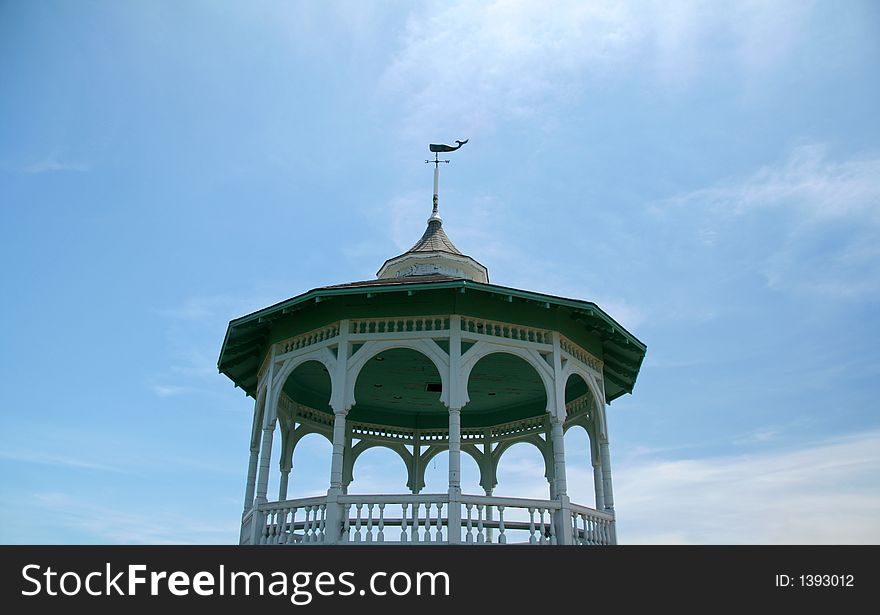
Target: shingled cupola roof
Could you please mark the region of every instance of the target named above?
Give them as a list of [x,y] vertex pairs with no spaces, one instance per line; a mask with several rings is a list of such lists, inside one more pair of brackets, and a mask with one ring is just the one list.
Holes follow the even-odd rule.
[[461,253],[448,237],[442,227],[442,220],[435,212],[428,220],[428,225],[423,235],[407,252],[386,261],[377,273],[377,278],[382,279],[415,276],[435,275],[440,274],[485,283],[489,281],[487,268],[472,258]]
[[433,217],[428,220],[428,225],[423,235],[407,252],[447,252],[458,255],[463,255],[455,246],[446,234],[442,227],[442,220]]

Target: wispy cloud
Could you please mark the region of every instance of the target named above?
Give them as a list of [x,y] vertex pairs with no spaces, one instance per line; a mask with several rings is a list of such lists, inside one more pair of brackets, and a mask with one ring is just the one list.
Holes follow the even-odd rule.
[[[682,456],[686,448],[648,449],[619,460],[615,467],[615,500],[622,543],[762,544],[880,543],[880,430],[808,443],[797,448],[777,449],[746,455],[695,457]],[[525,444],[512,447],[502,457],[498,471],[499,483],[496,493],[518,497],[547,498],[547,486],[542,459],[536,448]],[[399,492],[405,473],[399,460],[377,455],[356,466],[352,492]],[[585,435],[573,443],[566,434],[568,492],[575,502],[593,506],[592,471],[585,454],[578,454],[588,447]],[[446,471],[446,456],[439,457],[437,470],[428,472],[428,482],[443,487]],[[463,465],[462,480],[472,492],[478,480],[476,467],[467,460]],[[772,429],[754,431],[754,439],[765,445],[776,437]]]
[[876,241],[880,224],[880,157],[866,157],[835,160],[830,158],[826,147],[820,144],[805,144],[793,148],[781,163],[764,166],[745,178],[675,196],[652,205],[654,213],[683,228],[693,228],[694,241],[709,249],[721,249],[735,240],[739,256],[751,253],[757,262],[750,263],[759,270],[770,288],[813,295],[859,298],[880,293],[880,248]]
[[[160,509],[149,511],[134,512],[107,505],[98,504],[64,492],[37,492],[28,497],[28,507],[43,513],[42,517],[51,516],[53,526],[56,530],[71,529],[83,536],[80,542],[93,542],[98,541],[122,544],[217,544],[234,542],[239,529],[233,514],[227,519],[210,516],[187,517],[176,511]],[[56,542],[57,538],[51,534],[45,536],[46,542]],[[229,506],[228,510],[237,510]]]
[[159,397],[170,397],[183,395],[189,392],[189,389],[185,387],[174,385],[153,385],[152,389],[155,395]]
[[799,448],[751,455],[697,459],[655,460],[618,468],[615,481],[617,509],[620,517],[622,539],[631,543],[683,542],[688,543],[804,544],[821,543],[879,543],[880,536],[880,430],[816,443]]
[[31,163],[19,166],[17,170],[22,173],[29,174],[38,174],[60,172],[86,172],[91,170],[91,163],[79,160],[65,159],[53,153],[41,159]]
[[501,0],[490,3],[447,2],[432,4],[410,17],[399,51],[382,78],[381,89],[389,98],[406,101],[406,131],[423,134],[421,127],[428,120],[435,131],[446,132],[456,129],[472,134],[505,120],[544,117],[547,111],[579,97],[597,83],[613,80],[623,73],[648,68],[662,82],[681,87],[712,67],[719,53],[730,65],[738,67],[746,78],[768,72],[789,57],[799,41],[805,16],[811,7],[801,2],[754,3],[732,6],[717,4],[648,2],[581,2],[574,0],[540,4],[518,0]]
[[0,451],[0,459],[21,463],[40,464],[78,469],[103,471],[104,472],[125,473],[127,471],[117,466],[113,466],[81,458],[48,452],[26,451],[6,450],[8,451]]

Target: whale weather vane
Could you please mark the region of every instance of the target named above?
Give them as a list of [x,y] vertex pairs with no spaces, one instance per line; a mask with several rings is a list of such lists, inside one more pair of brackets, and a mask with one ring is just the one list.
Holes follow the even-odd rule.
[[454,141],[458,145],[453,146],[442,144],[429,144],[429,151],[435,154],[434,160],[425,160],[426,164],[435,163],[434,175],[433,196],[433,210],[429,222],[434,221],[443,222],[439,215],[438,206],[439,176],[439,163],[449,163],[451,160],[443,160],[439,159],[439,153],[446,153],[455,151],[459,149],[468,142],[468,139]]

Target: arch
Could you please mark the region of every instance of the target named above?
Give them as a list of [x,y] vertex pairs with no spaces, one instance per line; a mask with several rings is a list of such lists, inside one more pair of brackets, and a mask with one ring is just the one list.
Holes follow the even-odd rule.
[[[351,460],[347,465],[347,471],[343,477],[343,484],[347,487],[354,482],[354,469],[359,458],[367,451],[373,449],[383,449],[393,452],[403,462],[405,475],[406,479],[409,479],[412,456],[403,444],[372,441],[365,440],[361,440],[351,448]],[[399,488],[391,492],[394,493],[399,492]],[[408,480],[403,480],[404,484],[408,483]]]
[[489,355],[499,353],[512,355],[521,358],[534,368],[544,385],[547,402],[546,412],[552,413],[555,409],[555,386],[552,369],[536,350],[531,349],[479,340],[461,356],[460,384],[458,388],[461,397],[460,401],[462,409],[469,402],[468,385],[472,371],[478,362]]
[[[432,460],[440,454],[448,452],[448,444],[444,443],[442,444],[432,444],[425,446],[421,453],[419,473],[418,479],[420,488],[424,488],[426,484],[426,473],[428,466]],[[469,457],[476,465],[479,476],[479,483],[483,485],[484,477],[482,472],[481,453],[472,445],[462,443],[460,451],[463,455]]]
[[567,383],[568,379],[575,374],[581,377],[587,385],[593,396],[595,413],[594,422],[598,429],[600,434],[605,434],[604,407],[604,401],[602,390],[595,377],[590,370],[574,359],[568,359],[565,364],[562,370],[562,381]]
[[[432,446],[431,454],[423,463],[421,467],[421,484],[425,489],[430,481],[438,489],[428,489],[431,493],[441,492],[445,493],[448,488],[448,459],[440,459],[436,466],[436,472],[433,471],[431,462],[444,455],[448,455],[448,446]],[[465,451],[464,445],[461,450],[461,480],[460,485],[463,493],[474,493],[480,496],[480,491],[485,488],[482,485],[482,469],[479,460],[474,456],[473,451]],[[432,476],[427,475],[430,468]]]
[[[326,434],[316,431],[306,431],[300,435],[292,452],[292,460],[291,485],[297,497],[306,497],[326,495],[329,483],[332,453],[332,443]],[[307,468],[308,471],[298,472],[297,468]],[[288,498],[293,499],[292,495],[288,492]]]
[[280,395],[284,385],[291,374],[299,367],[305,363],[315,361],[322,364],[327,370],[331,383],[331,407],[334,399],[334,395],[337,390],[337,379],[336,372],[337,360],[326,346],[300,355],[288,358],[283,361],[282,366],[271,382],[271,398],[274,404],[275,412],[280,399]]
[[[542,448],[549,448],[542,446],[543,440],[536,436],[512,441],[504,442],[499,445],[494,453],[495,457],[493,460],[496,475],[501,474],[498,481],[499,487],[503,489],[505,484],[504,475],[499,472],[501,458],[512,449],[517,447],[522,444],[530,444],[534,446],[540,456],[543,467],[545,480],[549,476],[548,472],[552,466],[552,461],[548,466],[548,460],[547,455]],[[547,491],[543,497],[545,498],[549,496],[549,481],[545,481],[544,486]],[[510,495],[517,497],[524,497],[522,490],[517,490],[518,492]],[[537,492],[533,495],[526,495],[525,497],[537,497]],[[520,451],[527,447],[520,447]]]
[[346,378],[345,392],[343,405],[346,411],[356,404],[355,393],[355,386],[361,371],[370,359],[387,350],[398,349],[408,349],[422,354],[433,363],[441,379],[441,389],[440,402],[445,406],[449,407],[449,357],[433,340],[425,339],[414,339],[410,340],[374,340],[366,342],[349,358]]
[[549,481],[553,475],[554,469],[554,462],[552,454],[552,450],[545,439],[536,434],[533,434],[527,437],[519,439],[503,441],[498,444],[493,452],[492,467],[493,477],[497,485],[497,469],[504,453],[517,444],[526,443],[534,445],[538,450],[542,457],[544,464],[544,476]]
[[593,436],[585,425],[576,425],[582,428],[583,432],[578,429],[570,430],[566,433],[565,444],[567,487],[568,494],[572,501],[579,504],[588,505],[595,504],[596,496],[594,468],[598,461],[598,448],[595,444]]
[[297,426],[291,425],[286,431],[282,431],[282,454],[279,463],[281,470],[292,468],[293,455],[298,444],[304,437],[310,434],[317,434],[322,436],[327,439],[332,447],[332,434],[323,430],[317,430],[301,423]]

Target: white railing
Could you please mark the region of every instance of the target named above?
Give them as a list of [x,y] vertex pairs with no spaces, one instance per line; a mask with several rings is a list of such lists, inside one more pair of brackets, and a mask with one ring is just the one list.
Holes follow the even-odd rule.
[[448,332],[450,324],[450,316],[429,316],[394,318],[375,318],[353,319],[349,321],[349,331],[352,336],[363,334],[390,333],[435,332],[441,331]]
[[574,504],[562,505],[560,501],[489,496],[461,495],[459,501],[452,504],[455,514],[451,515],[448,494],[396,495],[340,495],[335,503],[328,503],[325,496],[266,503],[244,514],[240,544],[306,544],[332,542],[354,543],[509,544],[551,545],[560,544],[591,545],[616,545],[615,522],[613,514]]
[[464,333],[492,336],[542,344],[552,344],[551,334],[549,330],[533,328],[504,322],[461,316],[461,328]]
[[[419,543],[448,543],[448,494],[423,494],[421,495],[352,495],[340,496],[338,500],[343,508],[342,542],[361,543],[382,542]],[[387,528],[395,529],[386,533]]]
[[326,529],[325,525],[327,504],[325,496],[268,503],[259,506],[259,512],[262,519],[262,527],[258,527],[257,544],[281,544],[320,543],[325,542]]
[[575,504],[570,504],[572,537],[575,545],[611,545],[616,544],[615,525],[615,520],[613,515]]
[[485,544],[505,544],[512,543],[535,544],[557,544],[556,531],[553,517],[555,511],[561,508],[559,501],[552,501],[486,496],[463,495],[461,499],[463,508],[462,513],[462,530],[464,543]]

